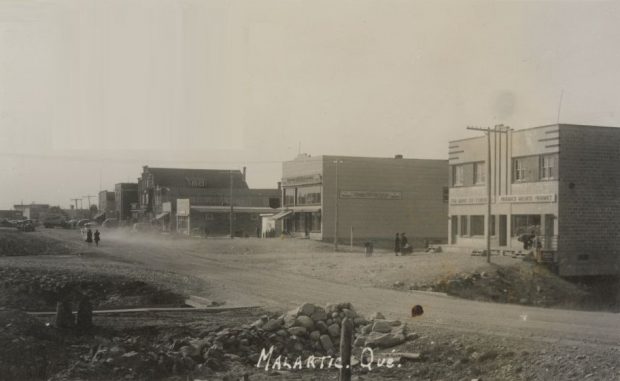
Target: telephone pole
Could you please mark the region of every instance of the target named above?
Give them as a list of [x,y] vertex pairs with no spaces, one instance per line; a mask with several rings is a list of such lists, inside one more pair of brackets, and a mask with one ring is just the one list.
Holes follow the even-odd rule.
[[495,125],[493,129],[489,127],[487,128],[472,127],[468,126],[467,129],[470,130],[483,131],[487,136],[487,160],[486,164],[487,168],[487,174],[486,178],[487,188],[487,213],[486,217],[487,227],[486,232],[487,262],[491,263],[491,238],[490,240],[491,232],[491,162],[491,133],[507,133],[510,129],[509,127],[501,125]]
[[92,195],[84,195],[86,196],[82,196],[82,198],[87,198],[88,202],[88,206],[90,211],[91,203],[90,199],[96,197]]
[[234,236],[233,231],[233,218],[234,214],[233,205],[233,171],[229,170],[230,185],[229,194],[230,211],[229,222],[229,229],[230,239],[233,239]]
[[332,162],[336,165],[335,180],[336,184],[335,205],[335,210],[334,217],[335,215],[334,226],[334,251],[337,252],[338,250],[338,240],[339,208],[339,198],[340,194],[339,189],[339,164],[344,162],[341,160],[335,160]]

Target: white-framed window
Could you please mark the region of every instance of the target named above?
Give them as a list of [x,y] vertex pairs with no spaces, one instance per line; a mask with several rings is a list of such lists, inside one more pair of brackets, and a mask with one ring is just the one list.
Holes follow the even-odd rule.
[[472,215],[470,218],[470,235],[473,236],[481,236],[485,234],[485,226],[484,228],[485,220],[485,216],[483,215]]
[[540,158],[540,179],[547,180],[556,178],[556,155],[542,155]]
[[515,158],[517,159],[513,159],[513,177],[515,182],[524,181],[525,181],[525,165],[524,160],[520,158]]
[[486,166],[484,162],[476,162],[473,167],[474,177],[474,184],[485,184],[485,182]]
[[464,177],[464,173],[463,169],[464,169],[463,165],[454,165],[452,168],[453,182],[452,186],[461,186],[465,183],[463,181]]

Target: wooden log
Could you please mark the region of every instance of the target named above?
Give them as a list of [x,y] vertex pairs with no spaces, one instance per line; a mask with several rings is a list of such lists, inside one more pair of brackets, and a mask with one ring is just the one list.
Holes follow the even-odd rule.
[[351,356],[352,346],[353,328],[353,324],[352,320],[347,317],[342,321],[340,344],[340,353],[342,368],[341,366],[339,381],[351,381]]

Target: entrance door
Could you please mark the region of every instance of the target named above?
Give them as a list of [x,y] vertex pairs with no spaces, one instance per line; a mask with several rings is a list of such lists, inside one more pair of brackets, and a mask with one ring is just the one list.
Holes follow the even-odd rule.
[[555,216],[550,214],[545,215],[544,237],[544,249],[548,250],[552,250],[556,249],[556,244],[554,241],[554,226]]
[[458,216],[451,216],[451,237],[450,244],[456,244],[456,240],[458,229]]
[[507,216],[505,215],[500,215],[499,218],[499,245],[500,247],[505,246],[507,246]]

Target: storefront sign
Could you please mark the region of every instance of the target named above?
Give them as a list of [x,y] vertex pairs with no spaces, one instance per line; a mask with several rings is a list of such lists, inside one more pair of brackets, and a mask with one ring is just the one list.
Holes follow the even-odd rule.
[[320,184],[322,181],[322,176],[319,174],[315,174],[313,175],[309,175],[293,177],[285,178],[282,179],[282,185],[285,186],[297,185],[312,184]]
[[533,195],[508,195],[499,197],[499,202],[504,203],[535,203],[556,202],[556,194],[535,194]]
[[177,199],[177,216],[189,216],[190,214],[190,200],[188,199]]
[[467,205],[482,204],[486,204],[488,199],[487,197],[460,197],[458,198],[451,198],[450,201],[450,205]]
[[378,191],[353,191],[341,190],[340,193],[340,198],[345,199],[370,199],[393,200],[398,200],[402,199],[402,192]]

